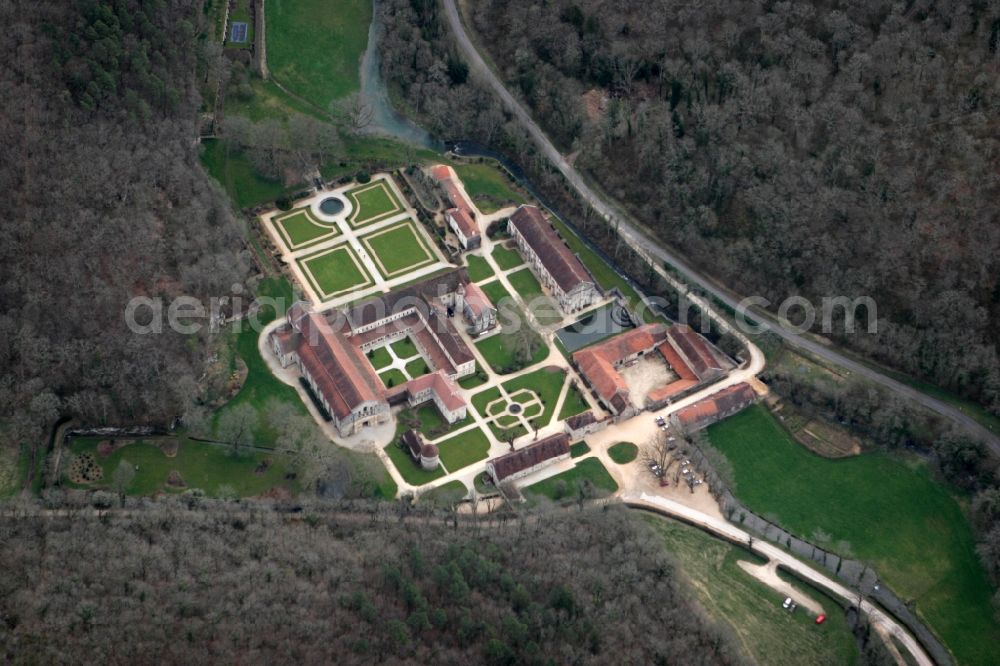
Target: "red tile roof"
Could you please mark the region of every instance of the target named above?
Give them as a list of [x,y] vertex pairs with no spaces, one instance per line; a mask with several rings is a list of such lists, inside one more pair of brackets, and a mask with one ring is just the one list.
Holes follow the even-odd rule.
[[522,205],[510,216],[510,222],[539,258],[542,264],[562,290],[568,293],[582,283],[594,283],[593,279],[580,260],[563,241],[553,227],[549,223],[540,209],[534,206]]
[[751,386],[746,383],[740,383],[721,390],[693,404],[678,411],[675,415],[681,424],[687,426],[696,425],[719,414],[724,414],[735,410],[750,403],[755,399],[756,395]]
[[492,303],[488,297],[476,283],[471,283],[466,286],[465,295],[465,301],[471,308],[475,316],[479,317],[485,310],[495,309]]
[[573,354],[573,359],[580,371],[587,381],[603,400],[610,403],[615,395],[629,396],[629,389],[623,377],[619,374],[610,361],[599,353],[590,349],[584,349]]
[[349,343],[343,334],[334,330],[320,313],[311,312],[299,320],[301,339],[297,352],[302,365],[313,379],[317,389],[330,405],[331,410],[338,419],[346,417],[363,403],[385,400],[381,382],[358,348]]
[[456,224],[467,240],[480,235],[478,227],[467,210],[460,208],[451,208],[445,212]]
[[411,380],[406,385],[411,395],[415,395],[429,388],[434,392],[449,411],[455,411],[465,406],[465,402],[459,395],[457,386],[442,370],[437,371]]
[[687,364],[670,344],[665,342],[659,346],[659,350],[671,368],[678,376],[682,380],[697,380],[697,377]]
[[521,449],[493,459],[488,463],[493,467],[495,477],[498,482],[543,462],[570,453],[570,440],[568,435],[564,433],[559,433],[533,443]]
[[[574,353],[572,358],[591,386],[606,403],[613,404],[620,411],[627,404],[629,396],[629,387],[614,365],[631,356],[653,348],[665,337],[666,329],[663,324],[656,323],[644,325]],[[616,402],[614,396],[621,396]],[[620,398],[625,398],[624,404]]]
[[463,195],[455,180],[455,175],[453,170],[448,165],[438,165],[432,168],[432,175],[441,185],[445,190],[450,201],[453,206],[464,211],[471,216],[473,211],[471,205]]
[[667,334],[677,348],[686,358],[695,374],[700,378],[713,371],[721,371],[722,367],[709,348],[705,340],[687,325],[679,324],[670,328]]
[[680,379],[664,386],[652,389],[648,394],[648,400],[653,403],[657,403],[674,396],[698,384],[698,379]]

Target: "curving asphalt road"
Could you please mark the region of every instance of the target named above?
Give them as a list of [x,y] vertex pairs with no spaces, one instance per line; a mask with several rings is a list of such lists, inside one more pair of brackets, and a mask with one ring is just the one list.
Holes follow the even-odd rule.
[[[526,110],[490,68],[472,42],[461,20],[455,0],[443,0],[446,16],[459,48],[473,72],[495,92],[507,108],[525,128],[545,156],[598,214],[616,226],[619,234],[633,249],[647,260],[662,277],[669,277],[662,265],[667,262],[689,282],[734,310],[740,305],[740,298],[695,269],[683,258],[640,229],[630,216],[601,194],[595,191],[555,147]],[[981,438],[994,454],[1000,458],[1000,437],[952,405],[919,391],[836,350],[781,326],[771,315],[754,308],[752,314],[763,328],[779,336],[788,344],[864,377],[953,421]],[[717,320],[723,318],[716,312],[709,312]]]

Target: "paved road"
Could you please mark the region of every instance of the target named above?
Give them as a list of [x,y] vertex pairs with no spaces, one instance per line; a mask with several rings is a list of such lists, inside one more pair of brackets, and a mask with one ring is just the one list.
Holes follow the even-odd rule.
[[[698,526],[727,540],[745,544],[749,543],[750,534],[726,521],[695,510],[671,499],[641,493],[637,495],[623,495],[622,499],[628,506],[647,509],[673,517]],[[762,539],[754,539],[751,550],[767,558],[770,562],[778,564],[832,594],[855,605],[858,593],[840,584],[788,553]],[[907,630],[894,619],[869,602],[862,601],[861,611],[868,614],[871,622],[882,627],[901,642],[920,666],[935,666],[933,662],[919,643]]]
[[[686,260],[639,229],[630,216],[591,187],[555,147],[525,109],[488,66],[471,41],[461,21],[455,0],[443,0],[446,15],[459,47],[473,71],[494,90],[507,108],[527,130],[541,151],[597,213],[616,226],[621,237],[663,276],[669,275],[661,268],[665,261],[683,275],[688,282],[713,296],[730,308],[736,309],[741,299],[692,267]],[[993,453],[1000,458],[1000,438],[971,417],[949,404],[917,390],[814,340],[780,326],[767,314],[755,309],[752,315],[766,328],[792,346],[835,364],[920,404],[960,425],[982,438]]]

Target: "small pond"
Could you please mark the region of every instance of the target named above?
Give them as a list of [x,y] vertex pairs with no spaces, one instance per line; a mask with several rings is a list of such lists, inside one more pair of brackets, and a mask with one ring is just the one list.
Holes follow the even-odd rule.
[[345,205],[342,199],[338,197],[329,197],[320,202],[320,209],[324,214],[332,216],[339,214],[345,209]]
[[508,407],[508,411],[512,414],[519,414],[522,410],[522,406],[517,403],[511,403]]

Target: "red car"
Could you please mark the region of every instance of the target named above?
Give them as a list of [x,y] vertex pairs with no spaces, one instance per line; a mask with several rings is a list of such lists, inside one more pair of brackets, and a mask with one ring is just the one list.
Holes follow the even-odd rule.
[[826,615],[825,614],[821,614],[815,619],[815,624],[819,625],[824,623],[826,619]]

